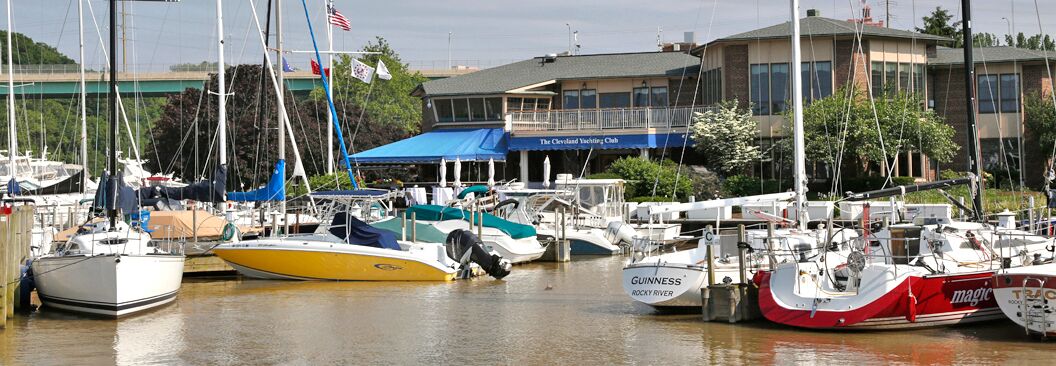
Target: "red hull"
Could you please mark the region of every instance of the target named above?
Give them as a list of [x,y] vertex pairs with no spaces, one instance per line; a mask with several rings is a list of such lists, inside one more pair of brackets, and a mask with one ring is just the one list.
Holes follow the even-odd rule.
[[993,296],[991,285],[993,272],[980,272],[965,274],[926,276],[911,276],[892,290],[867,304],[847,311],[815,310],[790,309],[779,304],[774,298],[770,285],[771,272],[757,272],[754,280],[760,286],[759,297],[760,310],[767,319],[777,323],[798,327],[824,329],[867,328],[882,329],[926,327],[998,319],[1003,316]]

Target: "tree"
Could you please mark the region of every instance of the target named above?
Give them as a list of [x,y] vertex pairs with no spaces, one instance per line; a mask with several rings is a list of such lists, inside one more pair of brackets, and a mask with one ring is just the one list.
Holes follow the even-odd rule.
[[1000,39],[996,34],[990,33],[979,33],[973,35],[973,46],[978,47],[996,47],[1001,45]]
[[[15,57],[13,61],[14,64],[29,65],[43,64],[43,65],[66,64],[76,64],[74,60],[61,53],[53,47],[47,44],[35,41],[31,38],[23,34],[17,32],[12,35]],[[6,31],[0,31],[0,49],[6,50]],[[4,62],[6,63],[6,52]]]
[[954,47],[961,47],[962,42],[960,33],[958,29],[961,25],[961,21],[950,23],[953,18],[952,14],[947,10],[937,6],[930,16],[923,16],[924,28],[916,28],[916,32],[934,35],[948,37],[955,40]]
[[706,166],[711,170],[725,174],[737,174],[761,157],[760,147],[753,143],[758,133],[757,122],[753,119],[749,109],[740,107],[735,99],[731,102],[723,102],[715,109],[694,116],[694,122],[691,133],[697,150],[703,153],[707,160]]
[[1050,155],[1053,150],[1053,146],[1056,141],[1056,106],[1050,96],[1035,92],[1030,92],[1024,99],[1024,120],[1028,134],[1029,140],[1026,144],[1028,148],[1034,147],[1040,156],[1034,157],[1047,161],[1052,158]]
[[617,160],[610,165],[607,172],[627,180],[625,195],[625,199],[653,200],[662,197],[679,200],[685,199],[693,193],[693,184],[686,174],[678,174],[675,163],[670,160],[666,160],[662,162],[656,162],[638,157],[625,157]]
[[1024,33],[1020,32],[1015,36],[1009,35],[1005,35],[1005,41],[1007,45],[1022,48],[1036,50],[1046,50],[1051,51],[1056,50],[1056,42],[1048,35],[1044,35],[1038,34],[1028,37]]
[[[804,122],[807,159],[821,161],[834,165],[841,163],[846,173],[859,175],[867,164],[891,160],[901,152],[920,152],[939,162],[949,162],[960,147],[953,142],[954,129],[933,111],[922,108],[922,102],[919,96],[903,93],[893,93],[876,100],[871,104],[864,94],[856,94],[856,89],[841,88],[831,96],[815,101],[804,109]],[[786,124],[786,134],[790,134],[790,126]]]
[[197,64],[191,63],[182,63],[173,65],[169,67],[169,70],[173,72],[202,71],[211,71],[216,70],[218,66],[218,62],[213,62],[203,61]]
[[[420,130],[422,107],[420,98],[411,95],[413,90],[427,79],[417,72],[411,72],[408,65],[403,63],[397,53],[384,38],[377,37],[374,42],[369,42],[361,51],[378,53],[360,56],[360,61],[376,68],[379,60],[384,62],[392,75],[392,80],[381,80],[375,77],[371,86],[352,77],[350,73],[351,57],[343,55],[336,61],[332,71],[335,82],[334,93],[340,120],[346,125],[342,128],[355,130],[354,124],[359,120],[359,113],[349,113],[348,105],[364,107],[368,118],[378,123],[397,125],[409,132],[416,132]],[[312,93],[314,99],[325,100],[323,90],[319,89]],[[362,147],[355,145],[355,151],[362,151]]]

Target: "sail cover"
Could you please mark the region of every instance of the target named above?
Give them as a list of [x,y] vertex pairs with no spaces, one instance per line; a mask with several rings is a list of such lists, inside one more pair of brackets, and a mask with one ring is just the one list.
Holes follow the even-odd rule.
[[25,196],[51,195],[77,193],[81,193],[85,192],[84,181],[85,170],[83,169],[76,173],[67,177],[63,180],[53,184],[52,185],[31,190],[26,190],[18,194]]
[[266,186],[252,191],[244,192],[227,192],[227,199],[231,201],[246,202],[275,201],[286,200],[285,189],[285,160],[279,160],[276,164],[271,176]]
[[125,184],[124,180],[119,178],[124,175],[115,176],[111,176],[108,172],[104,172],[100,177],[100,184],[97,190],[94,198],[92,207],[98,209],[118,209],[126,213],[131,213],[136,211],[138,207],[138,202],[141,201],[140,193]]
[[153,187],[152,198],[162,197],[174,200],[192,200],[202,202],[224,202],[226,190],[226,176],[227,170],[226,165],[219,165],[215,170],[211,180],[204,180],[182,187]]

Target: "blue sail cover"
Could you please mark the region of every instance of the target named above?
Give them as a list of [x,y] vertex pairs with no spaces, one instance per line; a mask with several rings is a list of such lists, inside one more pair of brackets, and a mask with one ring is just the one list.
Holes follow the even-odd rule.
[[352,160],[356,163],[376,164],[381,163],[407,163],[411,164],[424,163],[438,163],[443,159],[452,162],[458,159],[462,161],[487,161],[491,159],[498,161],[504,161],[508,152],[508,138],[502,128],[482,128],[480,129],[442,129],[430,131],[419,135],[378,147],[352,155]]
[[352,216],[345,212],[338,212],[333,219],[329,231],[334,235],[340,238],[350,244],[367,246],[385,249],[401,250],[394,233],[384,229],[376,228]]
[[244,202],[281,201],[286,199],[285,188],[285,160],[279,160],[276,164],[272,174],[266,186],[252,191],[244,192],[227,192],[227,199],[231,201]]

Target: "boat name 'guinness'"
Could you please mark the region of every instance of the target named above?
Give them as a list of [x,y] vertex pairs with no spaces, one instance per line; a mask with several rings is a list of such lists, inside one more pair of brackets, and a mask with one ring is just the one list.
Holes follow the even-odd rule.
[[656,285],[679,286],[682,282],[682,278],[656,277],[641,277],[635,276],[631,278],[631,285]]
[[963,290],[957,290],[953,292],[950,302],[952,304],[966,303],[970,306],[976,306],[981,302],[990,300],[993,289],[989,287],[984,287],[982,288]]

